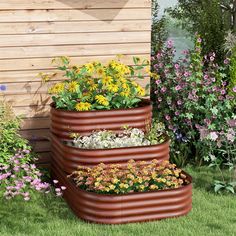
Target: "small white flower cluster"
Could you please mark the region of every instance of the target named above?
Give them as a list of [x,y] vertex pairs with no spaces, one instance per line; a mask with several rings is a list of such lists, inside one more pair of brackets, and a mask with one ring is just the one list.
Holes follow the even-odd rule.
[[73,142],[68,142],[68,145],[71,145],[75,147],[86,149],[98,149],[119,148],[123,147],[142,146],[146,146],[151,145],[151,143],[145,136],[144,132],[142,130],[135,128],[131,128],[133,129],[125,129],[123,133],[119,134],[117,134],[113,133],[115,132],[103,130],[105,131],[97,131],[88,136],[81,136],[74,139]]

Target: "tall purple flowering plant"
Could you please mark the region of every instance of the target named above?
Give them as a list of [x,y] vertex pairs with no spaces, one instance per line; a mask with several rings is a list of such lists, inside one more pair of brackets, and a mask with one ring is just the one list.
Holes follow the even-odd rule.
[[[175,61],[175,49],[172,41],[168,41],[163,49],[152,58],[153,73],[159,76],[152,80],[153,94],[153,99],[156,105],[156,109],[160,120],[165,123],[173,140],[172,144],[173,152],[172,157],[178,164],[182,164],[186,161],[193,161],[199,164],[208,157],[211,152],[208,136],[213,132],[227,134],[230,130],[234,128],[229,125],[230,121],[236,120],[235,109],[233,106],[236,93],[228,93],[227,71],[229,61],[225,59],[225,65],[219,66],[215,61],[215,53],[211,53],[204,57],[201,56],[202,46],[201,48],[202,39],[196,34],[195,43],[195,49],[192,51],[183,51],[183,56]],[[235,133],[231,132],[232,137],[230,138],[235,140]],[[236,159],[234,153],[230,154]],[[227,144],[234,144],[235,142],[229,143]]]

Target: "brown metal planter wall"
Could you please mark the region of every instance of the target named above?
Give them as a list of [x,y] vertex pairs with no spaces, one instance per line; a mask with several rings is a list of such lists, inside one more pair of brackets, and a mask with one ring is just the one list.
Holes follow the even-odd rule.
[[145,130],[148,124],[150,124],[152,116],[152,106],[150,102],[151,101],[143,100],[137,108],[109,110],[101,111],[92,111],[84,112],[68,111],[59,109],[55,109],[51,104],[51,129],[52,133],[63,139],[69,139],[69,133],[79,133],[82,135],[86,135],[90,134],[94,130],[100,130],[105,129],[109,130],[113,130],[118,133],[125,124],[131,127],[139,128]]
[[158,161],[169,160],[169,145],[170,141],[168,140],[162,144],[146,146],[134,147],[121,148],[105,149],[82,149],[69,146],[65,144],[54,135],[51,135],[52,155],[52,161],[57,163],[60,167],[63,170],[67,173],[71,173],[77,169],[78,165],[87,166],[92,166],[97,165],[101,163],[107,164],[116,163],[123,165],[131,159],[138,161],[150,161],[156,158]]
[[[57,166],[53,165],[52,168],[52,174],[55,179],[58,179],[60,184],[66,186],[67,188],[64,193],[64,198],[77,216],[87,221],[105,224],[116,224],[148,221],[185,215],[192,209],[192,184],[187,185],[177,189],[164,190],[142,193],[136,193],[121,195],[106,195],[87,192],[79,189],[76,186]],[[191,181],[191,177],[187,174],[189,181]]]

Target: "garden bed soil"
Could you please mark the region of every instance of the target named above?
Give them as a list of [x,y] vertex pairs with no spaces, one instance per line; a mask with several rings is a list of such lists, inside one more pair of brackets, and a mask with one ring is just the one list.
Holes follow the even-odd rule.
[[78,133],[81,135],[87,135],[91,134],[95,130],[112,130],[117,133],[122,132],[122,127],[125,126],[142,129],[144,132],[151,125],[152,113],[152,106],[150,100],[143,100],[137,108],[122,109],[87,111],[82,112],[78,111],[69,111],[55,108],[55,104],[51,103],[51,132],[56,135],[60,138],[65,139],[70,139],[70,133]]
[[128,161],[132,159],[136,161],[150,161],[154,159],[160,161],[169,160],[169,154],[170,150],[169,146],[170,142],[169,137],[165,142],[160,144],[147,146],[129,147],[120,148],[104,149],[82,149],[66,145],[64,141],[52,134],[51,139],[52,162],[59,166],[62,170],[69,174],[76,170],[78,166],[87,166],[91,167],[97,165],[101,163],[108,164],[116,164],[125,165]]
[[86,221],[103,224],[119,224],[135,222],[141,222],[181,216],[186,215],[192,209],[192,177],[185,173],[191,184],[175,189],[163,190],[140,193],[133,193],[121,195],[108,195],[89,192],[77,188],[73,180],[69,179],[63,171],[53,163],[52,168],[52,177],[59,180],[59,184],[65,186],[66,188],[63,196],[75,214],[78,217]]

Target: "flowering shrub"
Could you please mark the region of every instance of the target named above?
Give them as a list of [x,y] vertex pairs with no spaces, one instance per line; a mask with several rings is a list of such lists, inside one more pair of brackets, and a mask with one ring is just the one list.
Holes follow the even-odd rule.
[[7,165],[0,164],[0,182],[1,188],[5,188],[4,196],[8,199],[21,195],[26,201],[30,199],[30,193],[29,191],[33,189],[39,191],[48,191],[50,184],[42,182],[40,178],[41,174],[34,164],[30,164],[28,160],[29,156],[30,150],[21,150],[23,151],[18,151],[15,155],[10,158]]
[[[3,195],[6,199],[10,199],[19,196],[23,198],[26,201],[30,200],[30,195],[32,191],[36,191],[48,193],[51,189],[50,184],[46,183],[41,180],[41,173],[32,162],[35,161],[35,155],[31,152],[31,148],[27,141],[21,137],[18,133],[20,126],[20,121],[14,114],[11,107],[8,103],[4,102],[0,102],[0,196]],[[60,196],[64,188],[63,186],[55,189],[57,196]]]
[[[111,131],[94,131],[91,135],[87,136],[81,136],[75,135],[73,142],[68,142],[68,145],[72,145],[79,148],[88,149],[95,149],[118,148],[124,147],[141,146],[147,146],[153,144],[157,144],[161,143],[165,141],[164,125],[161,123],[157,123],[155,126],[155,131],[151,131],[146,135],[142,130],[135,128],[125,128],[123,132],[119,134],[117,134]],[[156,133],[154,137],[149,134],[153,132]]]
[[[31,148],[29,145],[27,140],[21,137],[18,133],[18,132],[20,128],[20,119],[16,117],[12,110],[11,106],[7,103],[2,101],[0,101],[0,164],[8,163],[9,159],[20,149],[25,149],[30,150]],[[25,155],[25,159],[28,161],[30,159],[30,155]]]
[[[201,57],[201,39],[197,34],[195,42],[195,50],[191,52],[183,51],[183,57],[176,61],[174,60],[175,52],[172,41],[168,41],[165,47],[153,57],[152,63],[153,65],[153,72],[157,74],[158,78],[153,79],[154,94],[154,98],[161,121],[163,121],[170,132],[174,141],[173,144],[174,151],[172,157],[177,161],[184,162],[187,158],[196,157],[195,161],[201,162],[203,158],[209,155],[209,148],[202,148],[202,140],[200,138],[202,132],[212,132],[214,131],[228,133],[228,122],[236,118],[232,101],[235,99],[235,92],[231,93],[228,92],[228,83],[225,72],[228,68],[228,60],[225,60],[225,66],[218,66],[215,62],[215,54],[211,53],[207,56]],[[184,153],[185,159],[180,160]]]
[[[135,107],[141,101],[141,97],[145,96],[146,92],[138,83],[133,80],[136,75],[139,79],[143,79],[141,71],[148,66],[148,62],[145,60],[141,62],[139,58],[134,58],[135,66],[128,66],[117,60],[112,60],[105,65],[98,61],[89,63],[79,66],[71,65],[69,59],[65,57],[61,57],[54,60],[57,64],[59,70],[63,71],[66,78],[63,82],[56,83],[50,87],[49,92],[51,95],[56,107],[61,109],[82,111],[99,110],[104,110]],[[47,81],[50,80],[51,76],[42,74],[43,81]]]
[[130,160],[127,165],[127,167],[122,167],[119,165],[110,165],[100,164],[92,168],[79,166],[77,171],[74,172],[68,177],[72,177],[76,183],[78,187],[87,191],[106,194],[122,194],[136,192],[143,192],[155,190],[178,188],[189,183],[186,175],[182,173],[182,170],[177,168],[174,164],[171,164],[167,161],[158,164],[156,160],[154,160],[150,163],[142,162],[137,162]]
[[[206,161],[210,162],[209,166],[214,168],[218,170],[221,175],[221,180],[214,180],[214,188],[215,192],[220,192],[224,191],[228,192],[235,193],[236,189],[236,175],[235,177],[236,169],[236,129],[236,121],[228,123],[228,127],[224,127],[222,123],[222,128],[220,132],[213,131],[209,132],[209,131],[202,132],[201,136],[202,142],[202,148],[208,149],[209,153],[208,156],[204,156]],[[222,172],[222,166],[226,172],[226,166],[228,170],[227,177],[224,176],[224,172]]]

